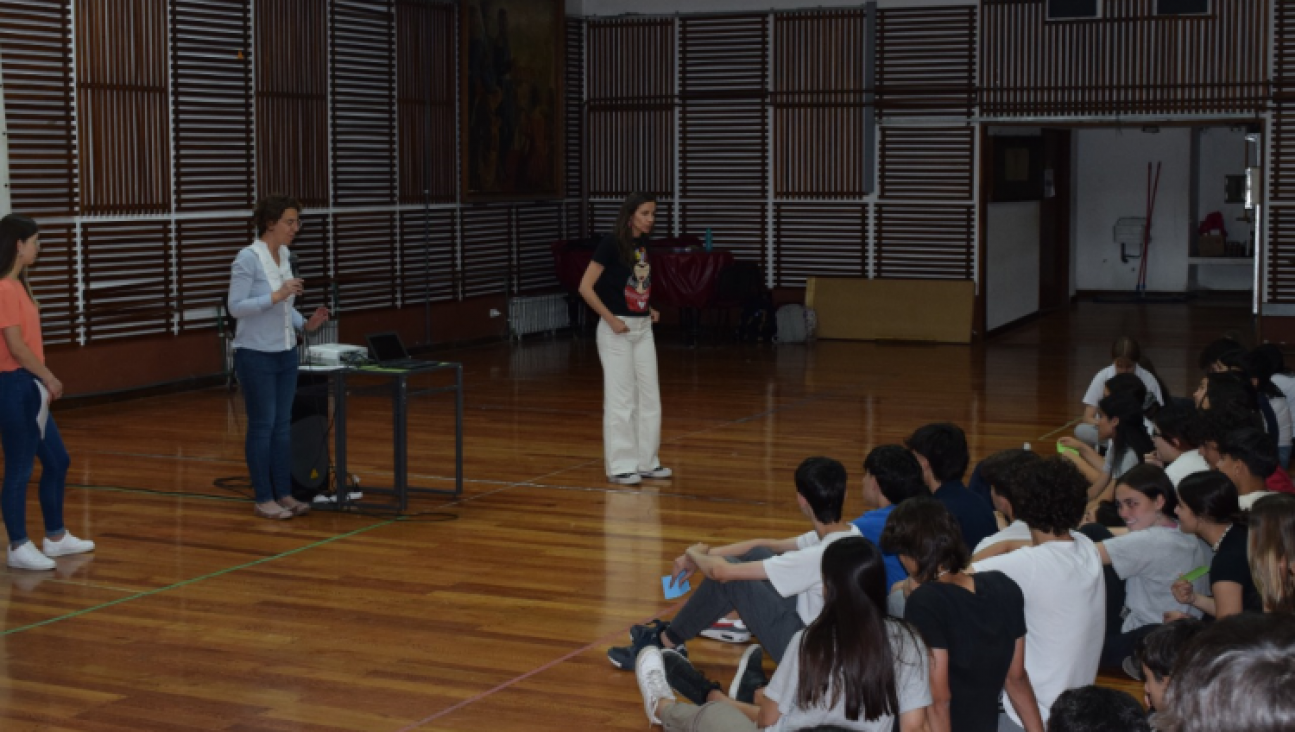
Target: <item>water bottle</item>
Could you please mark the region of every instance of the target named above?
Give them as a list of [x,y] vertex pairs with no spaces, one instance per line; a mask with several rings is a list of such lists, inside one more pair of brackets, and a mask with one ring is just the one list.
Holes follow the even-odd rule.
[[706,252],[711,252],[713,245],[712,228],[706,228],[704,236],[704,247]]

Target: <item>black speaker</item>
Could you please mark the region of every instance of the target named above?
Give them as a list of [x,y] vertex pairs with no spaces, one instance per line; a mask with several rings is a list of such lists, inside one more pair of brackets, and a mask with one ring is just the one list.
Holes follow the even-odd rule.
[[331,458],[329,444],[328,399],[328,380],[326,376],[306,373],[298,375],[298,388],[293,402],[291,435],[292,441],[292,493],[297,500],[308,502],[327,488],[329,484]]

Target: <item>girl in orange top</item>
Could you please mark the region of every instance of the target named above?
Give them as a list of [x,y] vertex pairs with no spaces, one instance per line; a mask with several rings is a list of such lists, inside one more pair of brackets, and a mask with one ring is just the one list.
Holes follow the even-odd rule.
[[[65,480],[70,460],[51,414],[42,428],[37,418],[45,401],[60,398],[64,387],[45,365],[38,307],[27,280],[27,269],[37,258],[40,246],[38,225],[30,218],[12,214],[0,219],[0,354],[0,440],[4,454],[4,477],[0,500],[4,523],[9,538],[8,567],[27,570],[52,570],[57,566],[51,557],[91,552],[95,547],[94,542],[75,537],[64,528],[63,515]],[[43,467],[38,491],[46,530],[42,554],[28,538],[25,525],[27,487],[37,456]]]

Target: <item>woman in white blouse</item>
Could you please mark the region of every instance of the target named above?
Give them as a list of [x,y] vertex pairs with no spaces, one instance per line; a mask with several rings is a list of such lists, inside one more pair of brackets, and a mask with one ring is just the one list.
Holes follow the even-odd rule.
[[291,409],[297,386],[297,330],[315,331],[330,317],[326,308],[319,307],[307,322],[293,306],[296,297],[302,293],[304,282],[292,274],[287,248],[301,228],[301,204],[294,198],[274,193],[259,201],[253,214],[258,238],[239,253],[234,261],[227,302],[230,315],[238,320],[235,341],[235,368],[245,399],[247,418],[245,455],[255,494],[255,514],[267,519],[286,519],[309,512],[309,506],[291,497]]

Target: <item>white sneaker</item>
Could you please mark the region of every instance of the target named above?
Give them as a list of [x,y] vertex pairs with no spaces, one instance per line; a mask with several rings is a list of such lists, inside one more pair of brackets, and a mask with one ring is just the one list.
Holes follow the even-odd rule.
[[644,701],[645,711],[651,724],[662,724],[656,713],[658,703],[664,699],[674,701],[676,697],[667,682],[661,650],[655,646],[645,646],[636,658],[635,669],[637,682]]
[[640,483],[642,479],[638,473],[625,473],[608,476],[608,480],[613,483],[623,485],[636,485]]
[[28,541],[16,549],[9,549],[7,564],[11,568],[36,571],[52,570],[56,568],[56,563],[38,550],[32,542]]
[[77,538],[69,532],[65,531],[62,539],[56,542],[48,538],[43,541],[44,554],[49,557],[63,556],[87,553],[95,550],[95,545],[93,541]]
[[670,468],[658,465],[657,467],[647,471],[640,471],[639,475],[643,478],[648,479],[667,479],[672,477],[672,471]]

